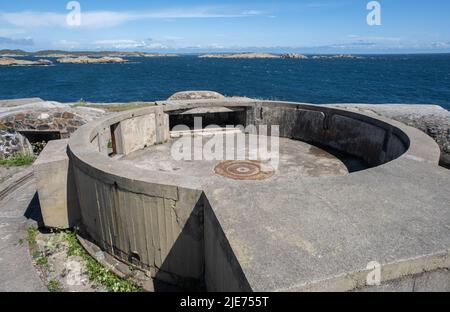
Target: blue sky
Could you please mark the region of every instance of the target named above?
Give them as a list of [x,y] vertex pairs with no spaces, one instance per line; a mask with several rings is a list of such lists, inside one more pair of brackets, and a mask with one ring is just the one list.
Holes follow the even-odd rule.
[[276,0],[252,1],[223,0],[209,1],[179,0],[174,1],[146,0],[109,1],[103,0],[80,0],[81,12],[81,26],[68,26],[66,20],[69,11],[66,7],[69,1],[55,0],[16,0],[12,1],[0,0],[0,48],[17,48],[31,51],[45,49],[86,50],[121,50],[166,52],[255,51],[320,53],[365,53],[450,52],[450,0],[381,0],[381,26],[369,26],[366,21],[368,0]]

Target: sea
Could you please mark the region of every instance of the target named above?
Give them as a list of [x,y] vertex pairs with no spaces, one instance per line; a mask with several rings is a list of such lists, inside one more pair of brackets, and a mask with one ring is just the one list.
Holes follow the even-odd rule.
[[436,104],[450,110],[450,54],[440,54],[418,55],[365,55],[360,59],[225,59],[200,58],[194,54],[177,57],[159,57],[153,58],[137,57],[127,58],[130,62],[123,64],[55,64],[50,66],[0,67],[0,99],[39,97],[46,100],[65,102],[75,102],[81,100],[92,102],[123,102],[164,100],[175,92],[187,90],[213,90],[228,96],[243,96],[262,99],[304,102],[317,104],[330,103],[371,103]]

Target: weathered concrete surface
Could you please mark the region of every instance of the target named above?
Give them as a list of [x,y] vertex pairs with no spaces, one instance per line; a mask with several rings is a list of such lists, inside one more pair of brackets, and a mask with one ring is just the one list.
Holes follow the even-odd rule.
[[122,121],[118,125],[115,134],[117,149],[117,153],[125,155],[140,149],[144,146],[151,146],[155,144],[156,140],[156,119],[155,114],[150,114],[148,115],[140,116]]
[[386,282],[379,286],[372,286],[354,290],[357,292],[450,292],[450,273],[448,269],[441,269],[443,270],[438,270],[405,277],[397,280]]
[[[280,150],[279,159],[279,166],[275,170],[275,175],[269,179],[278,181],[279,184],[290,183],[302,178],[311,177],[343,175],[347,175],[349,170],[342,161],[326,151],[306,143],[284,138],[279,138],[279,145]],[[172,156],[172,149],[175,149],[174,142],[180,143],[180,141],[172,140],[166,144],[152,146],[132,153],[120,159],[121,162],[125,162],[131,166],[158,172],[171,172],[180,175],[198,177],[204,179],[224,179],[215,174],[214,169],[220,162],[220,160],[204,160],[193,161],[196,152],[192,148],[189,159],[174,160]],[[226,149],[226,142],[230,140],[236,141],[237,134],[226,134],[219,136],[216,132],[215,139],[217,144],[222,143],[223,153],[225,157]],[[247,143],[235,152],[242,154],[248,152],[257,152],[256,147],[249,148],[249,136],[244,136]],[[204,144],[211,141],[212,135],[200,135],[196,138],[202,140]],[[265,158],[261,158],[262,163],[271,168],[270,157]],[[185,140],[186,145],[190,142],[191,136],[181,139],[181,143]],[[268,152],[271,149],[270,138],[268,138]]]
[[[155,176],[136,167],[130,168],[118,161],[113,164],[108,163],[112,159],[98,147],[106,146],[107,133],[111,133],[111,126],[140,116],[155,115],[157,124],[164,129],[156,132],[156,144],[162,144],[169,136],[167,118],[161,107],[148,107],[136,111],[119,113],[95,122],[90,125],[96,127],[94,132],[89,126],[81,129],[70,140],[70,156],[73,162],[81,211],[82,227],[88,237],[102,248],[122,261],[130,263],[144,270],[151,276],[167,282],[182,285],[200,285],[203,275],[203,262],[202,251],[203,245],[202,208],[200,200],[201,192],[191,182],[187,188],[177,177],[173,180],[162,172],[157,175],[164,182],[160,184],[151,182],[152,187],[148,187],[148,181],[152,180]],[[107,168],[119,169],[123,176],[112,176],[106,173]],[[98,162],[100,167],[94,170],[89,166],[90,161]],[[126,135],[122,139],[135,139]],[[88,164],[85,158],[89,158]]]
[[[450,238],[448,205],[450,196],[443,191],[439,191],[440,185],[448,185],[449,174],[432,166],[414,166],[414,160],[407,161],[410,169],[401,170],[394,165],[366,176],[363,171],[343,178],[313,179],[290,185],[267,184],[263,186],[252,183],[234,183],[226,185],[211,184],[205,187],[205,192],[234,253],[254,291],[268,291],[333,290],[343,291],[364,285],[367,272],[365,268],[370,261],[377,261],[390,270],[382,275],[384,279],[395,279],[401,276],[449,266],[448,246]],[[413,266],[415,258],[424,258],[422,263]],[[410,177],[408,170],[414,170],[416,177]],[[427,172],[434,174],[428,177]]]
[[55,140],[49,142],[33,165],[34,169],[34,174],[37,181],[37,188],[43,219],[46,226],[52,228],[66,229],[75,226],[80,219],[80,215],[76,190],[75,181],[71,175],[72,170],[69,170],[69,159],[67,155],[67,149],[68,139],[63,140]]
[[440,147],[441,151],[441,164],[446,167],[450,168],[450,112],[439,106],[435,105],[415,105],[393,104],[333,104],[332,107],[349,109],[359,111],[368,111],[373,112],[379,115],[399,121],[416,128],[419,129],[434,139]]
[[[351,290],[365,286],[368,262],[376,261],[382,264],[382,281],[392,281],[406,276],[449,268],[450,233],[449,194],[447,187],[450,180],[450,172],[438,166],[440,152],[436,143],[421,131],[371,113],[358,113],[299,103],[220,99],[211,100],[160,102],[156,107],[118,114],[86,125],[74,134],[69,143],[71,155],[76,171],[84,224],[92,238],[100,247],[124,261],[145,270],[155,277],[176,282],[204,282],[208,290],[258,290],[262,291]],[[281,136],[329,146],[365,159],[372,168],[344,176],[306,178],[284,184],[273,181],[237,181],[225,179],[208,179],[140,168],[100,153],[93,142],[113,124],[142,115],[155,113],[162,108],[167,113],[188,111],[196,107],[243,107],[247,109],[247,122],[258,124],[281,124]]]
[[[47,291],[36,271],[32,263],[27,241],[27,228],[36,222],[27,219],[24,215],[35,193],[35,182],[31,179],[10,192],[0,201],[0,292],[42,292]],[[3,189],[14,181],[20,179],[31,172],[31,168],[25,171],[17,174],[9,180],[1,184],[0,188]]]

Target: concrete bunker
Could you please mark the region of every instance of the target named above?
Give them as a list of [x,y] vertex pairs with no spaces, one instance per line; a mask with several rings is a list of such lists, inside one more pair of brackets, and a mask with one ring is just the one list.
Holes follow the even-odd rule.
[[247,107],[201,107],[184,110],[180,110],[168,112],[169,116],[169,126],[172,131],[177,125],[181,125],[189,127],[190,129],[194,129],[195,123],[195,118],[201,118],[202,123],[198,125],[201,128],[205,128],[213,125],[221,127],[243,125],[245,128],[247,119]]
[[[398,127],[388,122],[357,113],[320,106],[294,103],[246,100],[218,100],[173,101],[161,102],[156,106],[118,113],[90,123],[80,128],[70,139],[68,151],[75,182],[80,214],[79,223],[83,237],[120,261],[138,268],[153,278],[185,288],[213,291],[250,291],[257,288],[242,267],[245,256],[230,245],[230,231],[224,231],[221,219],[216,215],[214,194],[209,189],[236,187],[243,189],[247,187],[258,188],[259,181],[234,185],[232,180],[214,180],[214,187],[208,185],[202,178],[180,174],[175,171],[165,171],[140,168],[129,162],[120,159],[146,148],[165,145],[171,140],[170,128],[181,123],[190,123],[195,115],[205,117],[207,121],[222,126],[229,124],[280,125],[280,136],[286,139],[304,142],[327,147],[363,160],[371,167],[381,166],[400,157],[408,151],[411,144],[410,137]],[[251,198],[235,198],[242,203]]]
[[62,139],[63,137],[60,131],[56,131],[34,130],[20,130],[19,133],[26,137],[29,142],[33,144],[34,143],[49,142],[49,141]]

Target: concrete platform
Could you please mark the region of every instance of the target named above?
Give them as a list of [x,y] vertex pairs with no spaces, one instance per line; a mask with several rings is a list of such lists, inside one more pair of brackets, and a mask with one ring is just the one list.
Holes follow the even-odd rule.
[[[367,277],[371,270],[369,264],[375,262],[381,266],[381,283],[399,291],[404,285],[398,280],[415,281],[418,274],[430,290],[448,288],[446,271],[450,268],[450,171],[438,166],[440,152],[436,143],[421,131],[368,112],[358,113],[308,104],[247,100],[222,99],[218,100],[161,102],[155,107],[117,114],[82,127],[69,141],[69,150],[75,173],[82,218],[82,224],[89,239],[111,255],[146,272],[154,278],[184,286],[200,285],[209,291],[336,291],[363,290],[368,286]],[[128,123],[142,115],[155,115],[155,128],[167,131],[166,115],[188,112],[197,107],[232,107],[234,112],[246,112],[235,119],[255,124],[280,125],[281,159],[279,171],[269,178],[259,181],[243,181],[215,176],[213,169],[217,162],[181,163],[167,159],[171,142],[166,142],[167,133],[156,139],[156,145],[141,148],[125,155],[110,156],[103,151],[108,133],[124,120]],[[310,148],[310,144],[327,147],[363,160],[368,167],[344,172],[344,162],[326,152]],[[133,140],[133,133],[122,132],[122,140]]]
[[[275,170],[275,174],[266,180],[279,183],[290,183],[306,177],[333,176],[343,176],[348,175],[349,171],[356,167],[361,168],[365,165],[356,158],[348,156],[338,158],[325,150],[303,142],[284,138],[280,138],[279,143],[279,167]],[[191,151],[191,160],[175,160],[171,154],[174,142],[178,139],[173,139],[166,143],[148,147],[142,150],[136,151],[127,155],[119,160],[125,162],[138,168],[163,172],[175,173],[179,175],[196,177],[210,180],[214,179],[219,182],[227,178],[220,177],[213,170],[222,160],[194,160],[194,147]],[[226,148],[225,144],[227,138],[235,141],[236,134],[220,135],[223,143],[223,149],[226,153]],[[250,151],[248,141],[248,134],[246,140],[247,144],[240,152],[245,153]],[[201,136],[203,143],[207,142],[212,139],[212,135]],[[263,163],[267,163],[266,159]]]

